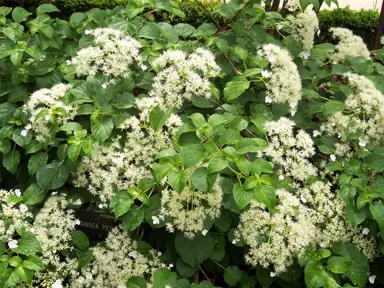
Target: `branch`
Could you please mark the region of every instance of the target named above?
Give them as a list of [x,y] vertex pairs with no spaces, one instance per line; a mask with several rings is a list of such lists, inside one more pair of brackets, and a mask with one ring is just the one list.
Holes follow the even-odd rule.
[[230,64],[235,73],[242,74],[242,72],[235,67],[233,63],[228,56],[224,53],[223,53],[226,59]]
[[200,270],[208,281],[212,284],[211,280],[209,278],[206,274],[204,270],[202,268],[200,264],[199,267]]
[[233,22],[241,12],[243,9],[249,5],[249,2],[248,2],[246,3],[245,3],[243,7],[236,12],[236,14],[232,17],[230,22],[229,23]]

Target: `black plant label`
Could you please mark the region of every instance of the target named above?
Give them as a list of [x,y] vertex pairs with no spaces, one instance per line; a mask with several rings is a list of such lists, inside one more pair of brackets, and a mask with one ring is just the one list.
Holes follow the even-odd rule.
[[121,221],[115,220],[113,214],[108,213],[100,211],[94,211],[82,209],[78,209],[75,213],[77,218],[80,222],[80,224],[76,225],[76,229],[82,231],[87,235],[90,240],[97,241],[101,241],[106,239],[110,230],[115,227],[119,225]]

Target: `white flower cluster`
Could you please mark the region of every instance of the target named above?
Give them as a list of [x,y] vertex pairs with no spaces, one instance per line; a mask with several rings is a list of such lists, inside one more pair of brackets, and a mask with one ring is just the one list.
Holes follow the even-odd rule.
[[277,212],[272,215],[267,209],[264,204],[252,201],[249,209],[240,215],[240,223],[235,233],[237,240],[243,239],[251,247],[245,259],[248,263],[254,266],[260,265],[266,268],[272,265],[275,273],[280,273],[285,271],[287,267],[291,265],[302,249],[311,243],[318,236],[315,225],[310,220],[310,210],[301,203],[299,199],[285,190],[279,189],[277,192],[280,202],[276,207]]
[[298,102],[301,98],[301,79],[296,65],[292,60],[292,58],[288,51],[274,44],[266,44],[259,52],[260,56],[267,58],[270,64],[271,73],[268,74],[269,78],[266,84],[267,88],[267,92],[266,103],[284,103],[288,102],[294,110]]
[[[144,122],[133,116],[126,120],[120,128],[128,130],[126,133],[122,132],[120,137],[114,140],[106,146],[101,147],[90,159],[84,156],[75,173],[74,185],[77,187],[86,187],[90,193],[99,197],[102,202],[108,202],[119,191],[130,187],[137,184],[140,179],[152,176],[150,167],[157,152],[171,146],[171,142],[172,132],[182,124],[181,120],[178,116],[174,115],[166,121],[165,126],[162,130],[155,131]],[[121,135],[126,136],[122,139]]]
[[336,51],[332,56],[331,54],[331,59],[336,63],[341,63],[345,61],[347,56],[361,56],[367,59],[370,59],[370,53],[366,45],[361,37],[354,35],[352,31],[348,29],[337,27],[339,28],[330,28],[330,32],[332,33],[334,38],[339,39],[339,43],[336,46]]
[[384,142],[384,95],[378,90],[376,88],[373,82],[364,76],[357,75],[357,74],[348,73],[344,75],[352,87],[353,91],[347,98],[345,101],[345,107],[344,111],[333,114],[327,120],[321,127],[321,131],[329,135],[336,135],[343,141],[347,141],[347,133],[361,133],[359,140],[359,145],[365,147],[366,143],[371,142],[379,145]]
[[265,125],[267,135],[269,136],[269,146],[265,149],[265,154],[270,157],[273,163],[281,166],[286,175],[290,176],[296,180],[301,181],[305,181],[311,176],[317,176],[317,169],[309,160],[315,153],[314,143],[310,135],[303,130],[299,130],[296,134],[294,130],[295,123],[287,118],[281,116],[280,120],[267,122]]
[[211,97],[209,77],[214,77],[218,75],[220,71],[220,67],[216,64],[214,56],[211,52],[203,48],[198,48],[195,52],[189,55],[183,51],[173,50],[169,50],[164,53],[151,64],[155,67],[163,69],[155,76],[152,88],[149,94],[153,99],[152,101],[161,107],[170,106],[180,108],[184,102],[189,100],[194,96],[199,96],[208,98]]
[[67,208],[68,202],[64,196],[55,195],[48,198],[45,202],[43,207],[36,216],[33,226],[34,226],[36,236],[40,242],[42,250],[45,256],[69,248],[68,243],[71,238],[71,231],[75,230],[76,221],[73,210]]
[[89,47],[81,49],[73,59],[69,62],[74,65],[78,76],[94,76],[99,72],[108,77],[124,77],[127,73],[131,65],[136,62],[140,62],[140,52],[141,44],[136,40],[131,37],[126,35],[120,30],[109,28],[99,28],[88,31],[94,38],[95,47]]
[[304,250],[308,246],[316,248],[330,248],[336,242],[352,242],[371,259],[374,259],[378,252],[377,242],[374,238],[363,235],[361,228],[352,228],[345,216],[345,206],[343,201],[332,191],[328,183],[316,182],[309,187],[295,190],[295,195],[285,190],[278,190],[279,203],[276,207],[276,212],[271,214],[263,204],[253,201],[249,209],[240,215],[240,223],[235,233],[235,242],[243,238],[250,248],[245,260],[252,265],[260,265],[266,268],[271,266],[277,274],[285,271]]
[[143,277],[147,276],[150,278],[155,270],[162,266],[154,250],[150,252],[150,258],[136,251],[137,247],[137,243],[131,239],[128,233],[123,231],[121,227],[114,227],[109,233],[104,245],[100,245],[92,249],[93,258],[90,264],[79,272],[72,275],[71,287],[76,288],[108,288],[125,287],[126,282],[130,277],[139,276]]
[[292,12],[294,12],[300,9],[301,9],[300,2],[299,0],[288,0],[284,2],[285,4],[285,8]]
[[26,108],[31,115],[29,121],[32,123],[25,128],[35,130],[37,140],[41,142],[47,142],[52,136],[52,132],[50,126],[53,124],[62,124],[74,118],[78,107],[73,104],[66,104],[63,102],[63,98],[66,93],[72,86],[69,84],[64,84],[60,83],[55,85],[49,89],[44,88],[36,91],[30,96],[29,100],[26,104]]
[[383,46],[384,44],[384,37],[383,35],[380,39],[380,42]]
[[289,23],[289,25],[292,29],[292,36],[297,40],[302,42],[304,51],[308,53],[312,49],[316,32],[319,31],[319,23],[316,12],[313,9],[312,5],[309,5],[304,12],[299,13],[294,16],[289,14],[286,19]]
[[169,216],[172,222],[166,224],[168,232],[169,230],[172,234],[177,229],[184,232],[184,235],[189,238],[194,238],[197,233],[203,233],[205,221],[209,219],[216,219],[220,214],[223,193],[219,185],[215,184],[209,192],[203,192],[199,191],[187,185],[180,193],[167,189],[162,190],[161,205],[162,205],[160,218],[164,219]]
[[313,244],[319,247],[326,248],[331,247],[333,243],[340,242],[351,242],[357,246],[369,259],[374,259],[378,251],[376,240],[372,237],[363,236],[362,228],[356,228],[351,225],[346,217],[345,204],[343,200],[337,195],[337,191],[333,192],[331,189],[331,183],[317,181],[308,187],[296,190],[295,189],[296,194],[300,196],[301,201],[312,210],[310,217],[310,221],[318,228],[317,236]]
[[10,242],[11,248],[17,248],[17,240],[13,240],[13,236],[15,235],[16,231],[20,231],[30,229],[31,225],[27,220],[32,219],[33,215],[25,204],[16,204],[7,199],[11,196],[21,196],[21,191],[17,189],[8,191],[0,189],[0,240],[6,242]]
[[61,279],[70,273],[72,270],[77,268],[77,260],[74,258],[70,258],[60,253],[69,248],[69,242],[71,239],[71,232],[74,230],[78,220],[75,219],[74,212],[73,210],[67,208],[69,203],[63,195],[53,195],[46,200],[43,207],[36,216],[33,225],[35,230],[35,234],[41,245],[43,257],[42,259],[45,266],[51,268],[41,272],[35,273],[40,282],[53,284],[57,279]]

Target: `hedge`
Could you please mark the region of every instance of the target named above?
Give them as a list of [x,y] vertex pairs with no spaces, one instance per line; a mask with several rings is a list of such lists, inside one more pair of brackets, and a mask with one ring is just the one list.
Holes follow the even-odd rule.
[[[343,27],[352,30],[354,34],[360,36],[370,49],[372,47],[380,15],[378,11],[374,10],[353,10],[348,7],[346,8],[340,8],[332,10],[322,10],[318,15],[321,33],[316,41],[318,43],[325,43],[323,42],[336,43],[328,29],[332,27]],[[212,11],[220,5],[220,0],[176,0],[179,4],[186,17],[184,19],[168,13],[155,13],[156,19],[175,24],[182,22],[190,24],[197,27],[203,23],[212,21],[211,16],[206,12],[202,6],[196,3],[202,2],[207,11]],[[111,8],[124,3],[124,0],[32,0],[28,1],[18,0],[0,0],[0,5],[7,5],[17,7],[19,3],[28,10],[35,10],[30,7],[34,7],[43,2],[50,2],[60,8],[64,14],[76,11],[84,11],[93,8]],[[215,19],[218,23],[221,20],[218,14],[214,14]]]
[[354,34],[359,36],[363,38],[364,42],[368,45],[369,48],[373,48],[372,47],[380,15],[378,11],[374,10],[360,10],[358,11],[352,10],[348,7],[346,8],[341,8],[333,10],[324,10],[320,12],[318,16],[319,20],[321,33],[317,40],[318,43],[322,43],[327,42],[334,43],[335,41],[332,37],[331,33],[329,32],[329,28],[334,27],[340,27],[347,28],[353,31]]

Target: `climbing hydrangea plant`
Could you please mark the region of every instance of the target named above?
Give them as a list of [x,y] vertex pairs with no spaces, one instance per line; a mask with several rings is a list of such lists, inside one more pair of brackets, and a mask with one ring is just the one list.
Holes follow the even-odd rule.
[[[39,5],[35,15],[21,8],[0,7],[0,101],[0,287],[153,287],[157,288],[174,287],[353,287],[384,283],[381,271],[384,264],[384,80],[384,50],[369,52],[362,40],[347,29],[335,27],[330,30],[339,44],[313,44],[315,34],[319,33],[315,10],[319,4],[317,0],[288,0],[283,14],[266,11],[264,0],[233,0],[218,7],[214,12],[223,22],[204,23],[197,27],[184,23],[172,25],[158,21],[152,12],[166,11],[182,18],[183,14],[175,1],[143,0],[128,2],[111,10],[96,9],[72,14],[68,22],[52,16],[59,10],[51,4]],[[95,239],[82,230],[81,213],[97,213],[114,219],[105,239]]]

